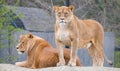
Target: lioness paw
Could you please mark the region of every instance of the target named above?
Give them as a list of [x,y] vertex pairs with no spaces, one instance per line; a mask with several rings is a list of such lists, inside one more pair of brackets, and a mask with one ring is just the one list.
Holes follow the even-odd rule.
[[70,62],[69,61],[68,66],[72,67],[76,66],[76,63]]
[[57,67],[64,66],[65,64],[65,62],[58,62],[57,65]]

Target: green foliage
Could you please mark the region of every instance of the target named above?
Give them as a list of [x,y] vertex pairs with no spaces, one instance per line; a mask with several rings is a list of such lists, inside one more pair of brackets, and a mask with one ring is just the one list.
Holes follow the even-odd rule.
[[55,5],[59,5],[60,6],[65,5],[65,0],[53,0],[53,4]]
[[[16,7],[8,6],[7,5],[4,0],[0,0],[0,49],[9,48],[7,49],[13,48],[16,43],[16,39],[15,41],[14,36],[13,34],[18,31],[22,31],[22,29],[18,28],[17,28],[12,25],[17,18],[21,18],[24,17],[21,13],[17,15],[14,14],[17,8]],[[4,59],[0,57],[0,62],[5,62],[10,63],[15,60],[16,60],[17,56],[13,56],[10,50],[9,52],[9,56],[6,57],[6,60],[4,60]],[[19,1],[20,0],[16,0],[16,4],[14,5],[17,5]]]
[[103,11],[104,10],[104,6],[102,0],[95,0],[96,3],[100,9],[101,10]]
[[119,8],[120,6],[120,0],[116,0],[116,3]]
[[116,51],[115,54],[115,58],[114,63],[115,65],[113,66],[120,68],[120,51]]
[[14,61],[18,60],[16,59],[20,57],[16,56],[10,55],[8,56],[4,59],[5,58],[0,58],[0,63],[14,63]]
[[20,58],[17,56],[10,55],[6,58],[8,59],[4,62],[9,63],[11,63],[17,60],[17,58]]
[[6,63],[6,61],[2,58],[0,58],[0,63]]
[[0,31],[3,26],[2,23],[0,23]]
[[120,37],[116,37],[118,38],[115,40],[117,45],[120,45]]

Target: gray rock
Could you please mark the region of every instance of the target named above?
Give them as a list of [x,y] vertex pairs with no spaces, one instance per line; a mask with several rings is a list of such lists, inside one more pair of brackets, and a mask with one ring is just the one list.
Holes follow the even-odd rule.
[[55,67],[44,68],[38,69],[31,69],[22,67],[14,66],[16,65],[6,64],[0,64],[0,71],[120,71],[120,68],[104,67],[71,67],[67,66]]
[[26,30],[33,31],[54,31],[54,25],[55,21],[53,20],[55,20],[54,16],[49,14],[48,12],[43,9],[37,8],[33,8],[21,7],[17,7],[16,15],[17,14],[21,13],[26,17],[22,18],[21,19],[21,20],[23,23],[26,29]]

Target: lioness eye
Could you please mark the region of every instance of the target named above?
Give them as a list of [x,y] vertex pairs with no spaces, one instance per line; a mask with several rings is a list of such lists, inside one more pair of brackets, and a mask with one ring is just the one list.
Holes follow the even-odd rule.
[[60,14],[62,13],[58,12],[58,16],[62,15]]
[[24,43],[23,41],[22,43]]
[[68,15],[68,13],[63,14],[65,15],[66,18]]

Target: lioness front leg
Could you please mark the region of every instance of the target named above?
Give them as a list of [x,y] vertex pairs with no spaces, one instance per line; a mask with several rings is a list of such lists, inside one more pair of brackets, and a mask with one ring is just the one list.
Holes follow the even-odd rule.
[[77,46],[77,40],[73,40],[71,43],[71,51],[70,56],[70,60],[68,64],[70,66],[76,66],[76,62],[77,52],[78,47]]
[[17,66],[26,67],[27,62],[25,61],[21,61],[23,62],[16,62],[15,65]]
[[59,59],[59,63],[58,61],[57,66],[64,66],[65,65],[65,61],[63,53],[63,49],[64,45],[58,42],[56,43],[59,53],[58,52]]

